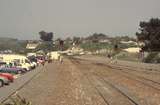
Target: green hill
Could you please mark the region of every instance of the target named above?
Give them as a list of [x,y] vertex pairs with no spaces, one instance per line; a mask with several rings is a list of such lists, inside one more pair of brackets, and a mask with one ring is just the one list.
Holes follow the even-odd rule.
[[12,50],[14,52],[18,52],[24,49],[25,49],[27,41],[23,40],[21,40],[10,38],[6,38],[2,37],[4,38],[0,38],[0,51],[8,50]]

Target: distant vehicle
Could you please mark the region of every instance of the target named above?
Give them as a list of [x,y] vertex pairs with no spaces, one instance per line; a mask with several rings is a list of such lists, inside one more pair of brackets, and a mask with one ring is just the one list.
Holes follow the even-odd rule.
[[80,52],[79,55],[84,55],[85,53],[84,52]]
[[11,82],[15,81],[14,80],[14,78],[12,74],[6,73],[0,73],[0,76],[5,77]]
[[33,69],[37,66],[38,66],[37,62],[37,58],[34,56],[28,56],[30,57],[26,57],[30,60],[31,68]]
[[75,54],[72,53],[71,52],[67,53],[67,55],[71,56]]
[[34,56],[36,57],[36,53],[27,53],[27,57]]
[[38,59],[38,64],[40,64],[44,65],[45,64],[45,60],[43,59]]
[[43,56],[38,56],[36,57],[37,59],[37,63],[40,64],[44,65],[46,60],[45,61],[45,57]]
[[9,80],[7,78],[0,76],[0,87],[3,87],[5,85],[9,85]]
[[50,51],[47,55],[51,58],[49,59],[55,60],[59,60],[61,54],[59,52],[55,51],[51,52]]

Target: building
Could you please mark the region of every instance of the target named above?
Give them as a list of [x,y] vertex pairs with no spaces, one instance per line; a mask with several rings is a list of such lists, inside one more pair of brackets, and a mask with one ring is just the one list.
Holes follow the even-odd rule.
[[26,44],[26,49],[28,49],[33,50],[37,48],[40,43],[39,41],[28,41],[27,46]]

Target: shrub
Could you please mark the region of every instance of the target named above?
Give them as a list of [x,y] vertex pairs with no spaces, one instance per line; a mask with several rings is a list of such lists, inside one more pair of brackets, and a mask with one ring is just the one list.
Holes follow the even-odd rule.
[[158,52],[150,52],[146,58],[144,58],[144,62],[147,63],[155,63],[160,62],[160,57],[158,57]]

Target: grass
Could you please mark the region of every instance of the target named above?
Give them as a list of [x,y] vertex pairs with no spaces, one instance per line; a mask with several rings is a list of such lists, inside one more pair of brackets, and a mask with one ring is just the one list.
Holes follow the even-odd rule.
[[111,49],[112,47],[113,46],[107,43],[84,43],[86,44],[81,44],[80,47],[84,49],[86,51],[94,51],[102,49]]
[[131,53],[125,52],[121,52],[115,56],[118,58],[116,59],[123,60],[136,62],[140,62],[141,60],[140,61],[138,53]]
[[[114,58],[115,58],[119,60],[129,61],[136,62],[141,62],[141,59],[140,61],[138,53],[130,53],[122,51],[116,54],[111,54],[114,60]],[[96,56],[105,57],[103,56],[107,57],[107,54],[96,54]]]

